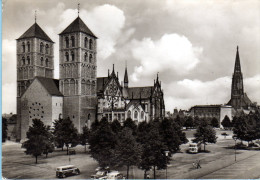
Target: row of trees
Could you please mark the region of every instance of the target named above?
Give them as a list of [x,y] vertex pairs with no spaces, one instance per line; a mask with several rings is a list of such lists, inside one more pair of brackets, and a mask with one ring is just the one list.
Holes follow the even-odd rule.
[[180,150],[180,145],[187,142],[186,135],[181,130],[180,126],[172,120],[168,119],[164,119],[161,121],[155,120],[148,122],[141,122],[138,126],[129,118],[124,122],[123,126],[116,120],[111,123],[109,123],[105,117],[100,122],[96,121],[92,126],[89,136],[90,152],[93,158],[97,160],[102,167],[109,166],[111,167],[126,166],[127,170],[127,179],[130,166],[137,166],[144,171],[144,176],[146,176],[146,172],[153,169],[154,173],[154,180],[156,177],[156,169],[165,169],[168,162],[171,158],[166,156],[165,151],[169,151],[173,154]]
[[251,142],[254,140],[260,139],[260,113],[258,112],[254,113],[251,113],[247,115],[245,114],[239,115],[241,116],[236,116],[234,117],[232,122],[233,130],[234,135],[240,140],[243,141],[247,141],[249,146],[249,142]]

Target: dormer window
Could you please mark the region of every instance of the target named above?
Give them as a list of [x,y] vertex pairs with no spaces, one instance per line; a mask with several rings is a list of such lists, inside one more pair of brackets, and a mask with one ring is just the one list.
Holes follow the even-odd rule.
[[93,43],[92,39],[90,39],[89,44],[89,49],[92,49],[93,47]]
[[89,38],[85,37],[84,42],[84,47],[87,48],[88,43],[88,39]]
[[40,44],[40,53],[43,53],[43,50],[44,46],[42,42]]
[[73,36],[72,35],[71,40],[72,47],[75,47],[75,37]]
[[65,38],[66,48],[69,48],[69,38],[67,37]]
[[92,58],[93,58],[91,53],[89,56],[89,63],[92,63]]
[[23,41],[22,46],[22,52],[25,53],[25,43]]
[[69,61],[69,53],[67,51],[65,54],[66,61]]
[[28,53],[29,51],[30,53],[30,42],[27,42]]
[[49,52],[49,46],[50,45],[46,44],[46,54],[50,53]]

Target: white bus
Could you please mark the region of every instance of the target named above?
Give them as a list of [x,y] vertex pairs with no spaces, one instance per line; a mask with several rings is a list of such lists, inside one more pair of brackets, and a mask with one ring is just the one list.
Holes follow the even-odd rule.
[[56,168],[56,177],[60,178],[64,178],[70,175],[76,175],[80,174],[80,170],[73,165],[67,165],[65,166],[61,166]]
[[189,152],[192,153],[198,153],[201,149],[201,143],[190,143],[189,146]]

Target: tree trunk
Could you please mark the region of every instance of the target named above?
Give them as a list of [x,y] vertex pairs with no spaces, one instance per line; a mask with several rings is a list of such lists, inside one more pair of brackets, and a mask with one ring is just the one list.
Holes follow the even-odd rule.
[[36,160],[35,164],[36,163],[37,165],[37,157],[39,156],[35,156]]
[[155,165],[154,168],[154,179],[156,179],[156,174]]
[[146,179],[147,178],[146,169],[144,172],[144,179]]
[[46,159],[48,154],[49,153],[46,153]]
[[85,154],[86,152],[86,143],[85,145]]
[[67,147],[67,156],[68,154],[68,145]]
[[129,165],[127,165],[127,178],[125,179],[129,179]]
[[207,143],[204,143],[204,153],[205,151],[205,144]]
[[63,145],[62,147],[62,152],[63,150]]

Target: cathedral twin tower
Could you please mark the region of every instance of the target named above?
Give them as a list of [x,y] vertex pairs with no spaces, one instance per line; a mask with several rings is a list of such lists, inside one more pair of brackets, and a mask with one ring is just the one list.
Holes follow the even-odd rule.
[[[80,127],[88,123],[95,118],[97,102],[96,90],[97,68],[96,54],[97,38],[78,16],[66,29],[59,34],[59,43],[60,47],[59,62],[60,69],[59,76],[59,80],[53,79],[54,69],[54,43],[36,22],[21,36],[17,40],[17,112],[18,124],[17,128],[18,140],[25,138],[26,132],[33,118],[38,118],[44,121],[48,121],[48,118],[52,119],[57,119],[62,116],[69,117],[74,123]],[[49,98],[50,103],[43,100]]]

